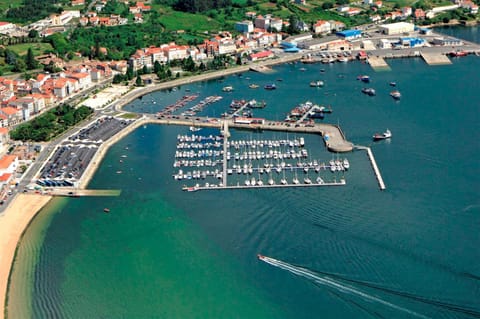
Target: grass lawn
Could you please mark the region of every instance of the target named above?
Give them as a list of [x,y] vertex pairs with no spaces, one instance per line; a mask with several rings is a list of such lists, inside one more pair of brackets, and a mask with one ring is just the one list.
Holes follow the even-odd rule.
[[215,20],[204,15],[187,13],[175,11],[166,8],[162,8],[160,13],[161,15],[160,22],[165,25],[166,31],[186,30],[199,31],[208,31],[215,30],[217,31],[222,29],[222,25]]
[[7,48],[13,51],[19,55],[22,56],[22,55],[26,55],[29,48],[31,47],[35,56],[38,55],[43,54],[47,51],[49,50],[53,50],[53,47],[48,43],[25,43],[23,44],[17,44],[8,46]]

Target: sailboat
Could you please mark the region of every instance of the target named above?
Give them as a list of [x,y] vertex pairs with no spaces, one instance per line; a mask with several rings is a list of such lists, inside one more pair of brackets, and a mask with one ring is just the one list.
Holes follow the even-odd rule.
[[293,179],[293,184],[297,185],[298,183],[299,185],[298,175],[297,177],[297,172],[295,169],[295,175]]
[[285,177],[285,171],[283,171],[283,178],[281,179],[281,183],[282,185],[286,185],[287,183],[287,181]]

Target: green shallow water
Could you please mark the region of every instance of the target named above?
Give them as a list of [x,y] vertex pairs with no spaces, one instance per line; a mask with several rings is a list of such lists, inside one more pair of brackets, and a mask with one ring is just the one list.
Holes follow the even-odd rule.
[[[39,221],[40,228],[31,227],[22,241],[22,247],[32,245],[37,248],[18,255],[12,283],[20,293],[11,293],[11,304],[31,309],[31,318],[413,318],[474,318],[480,316],[479,220],[480,205],[478,194],[480,188],[478,74],[480,58],[453,59],[453,65],[430,67],[419,59],[389,60],[392,71],[375,73],[365,64],[308,65],[305,72],[299,71],[300,64],[277,66],[273,75],[250,73],[183,87],[175,91],[154,93],[132,103],[128,108],[153,112],[189,92],[200,92],[201,97],[220,93],[223,86],[232,84],[237,90],[226,95],[223,102],[208,107],[203,114],[213,116],[225,112],[232,98],[253,98],[267,101],[267,107],[254,114],[281,120],[292,106],[306,100],[332,105],[334,113],[326,116],[325,122],[340,123],[349,140],[362,145],[371,145],[388,189],[381,193],[364,151],[347,154],[352,169],[346,174],[347,185],[343,187],[224,191],[186,193],[181,191],[182,183],[172,179],[176,135],[188,133],[186,128],[149,125],[132,133],[110,149],[91,183],[90,188],[123,190],[119,197],[68,199],[60,209],[44,210],[50,221]],[[306,144],[313,157],[329,161],[331,156],[317,136],[305,136]],[[284,138],[282,133],[232,131],[233,139]],[[370,98],[359,92],[363,85],[355,80],[358,74],[370,74],[377,96]],[[390,142],[371,143],[371,133],[390,127],[394,135]],[[255,258],[258,252],[289,263],[291,270],[266,264]],[[252,82],[262,84],[280,79],[277,91],[240,89]],[[397,103],[388,96],[390,81],[396,81],[403,98]],[[323,89],[311,89],[307,84],[318,77],[327,82]],[[112,211],[108,214],[102,213],[105,206]],[[216,133],[205,129],[202,134]]]

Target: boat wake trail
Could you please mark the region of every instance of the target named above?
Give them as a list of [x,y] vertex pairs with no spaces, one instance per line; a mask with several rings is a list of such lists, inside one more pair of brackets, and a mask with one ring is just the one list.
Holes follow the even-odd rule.
[[317,284],[323,285],[340,291],[346,293],[354,294],[370,301],[376,302],[383,305],[419,318],[428,318],[428,317],[384,300],[361,291],[355,288],[332,279],[326,276],[320,276],[311,271],[301,267],[295,266],[273,258],[261,255],[257,255],[259,259],[271,265],[288,271],[294,274],[311,280]]

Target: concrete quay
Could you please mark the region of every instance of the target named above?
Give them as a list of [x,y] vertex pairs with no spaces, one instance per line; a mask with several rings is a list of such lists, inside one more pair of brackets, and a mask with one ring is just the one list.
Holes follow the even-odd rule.
[[433,53],[421,52],[421,56],[427,64],[432,65],[439,65],[452,64],[451,60],[445,55],[437,53]]
[[390,67],[387,63],[382,57],[376,56],[369,56],[367,60],[370,65],[373,69],[388,70],[390,70]]

